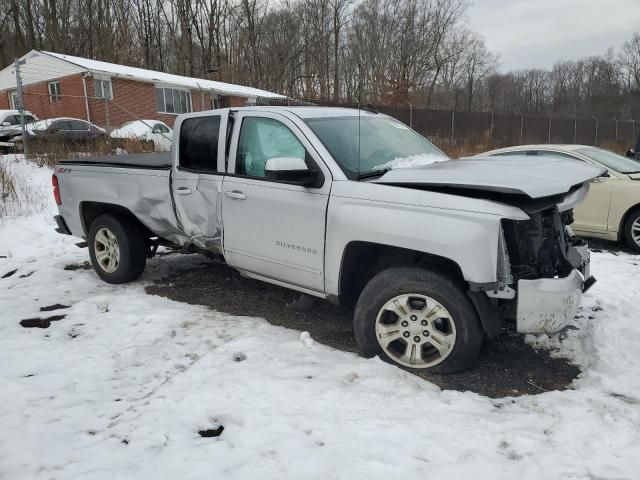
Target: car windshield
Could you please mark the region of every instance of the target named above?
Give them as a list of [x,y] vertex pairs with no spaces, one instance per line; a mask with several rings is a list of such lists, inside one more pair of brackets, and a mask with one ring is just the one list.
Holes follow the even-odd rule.
[[594,147],[586,147],[575,150],[576,152],[593,160],[612,170],[622,173],[640,173],[640,162],[614,153],[610,151]]
[[402,123],[388,116],[358,116],[310,118],[304,120],[339,165],[349,179],[357,179],[384,173],[390,169],[422,165],[449,160],[449,158],[423,137]]

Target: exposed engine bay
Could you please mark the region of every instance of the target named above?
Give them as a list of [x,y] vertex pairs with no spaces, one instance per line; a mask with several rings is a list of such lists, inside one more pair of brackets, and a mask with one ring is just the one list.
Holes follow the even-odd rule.
[[574,268],[579,268],[580,265],[572,265],[569,256],[569,249],[574,246],[583,245],[584,241],[576,239],[570,236],[568,227],[573,221],[573,215],[571,210],[561,213],[555,207],[529,214],[532,219],[525,221],[502,220],[502,225],[513,281],[524,279],[564,277]]

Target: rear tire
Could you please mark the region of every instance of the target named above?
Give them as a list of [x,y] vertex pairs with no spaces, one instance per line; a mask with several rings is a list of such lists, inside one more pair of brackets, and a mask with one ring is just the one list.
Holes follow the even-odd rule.
[[626,243],[630,248],[636,252],[640,252],[640,209],[630,213],[625,222],[624,229],[624,238]]
[[393,268],[381,272],[374,276],[365,287],[357,303],[354,318],[354,331],[361,355],[365,357],[379,356],[386,361],[406,369],[427,371],[437,373],[452,373],[467,369],[474,363],[482,347],[483,333],[476,311],[464,291],[445,275],[417,268]]
[[146,241],[136,222],[124,216],[105,214],[99,216],[93,221],[89,230],[88,243],[91,261],[96,272],[106,283],[119,284],[135,280],[142,274],[146,263]]

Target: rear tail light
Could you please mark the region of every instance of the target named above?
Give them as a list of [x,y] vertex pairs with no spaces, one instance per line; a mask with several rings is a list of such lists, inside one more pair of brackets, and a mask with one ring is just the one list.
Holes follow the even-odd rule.
[[57,205],[61,205],[62,203],[59,188],[58,180],[55,174],[53,176],[52,174],[52,179],[53,193],[55,201]]

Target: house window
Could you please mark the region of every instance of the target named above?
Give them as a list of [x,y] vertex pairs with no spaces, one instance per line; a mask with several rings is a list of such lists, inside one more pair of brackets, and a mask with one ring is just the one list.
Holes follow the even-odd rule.
[[55,82],[50,82],[48,83],[48,87],[50,102],[59,102],[62,100],[60,82],[58,81],[53,81]]
[[112,87],[110,79],[94,79],[94,94],[96,98],[111,99],[113,98],[112,93]]
[[190,91],[172,88],[156,87],[156,93],[157,111],[163,113],[168,113],[177,114],[188,113],[192,111],[192,100]]
[[18,104],[19,104],[16,90],[13,90],[8,93],[9,104],[9,108],[14,110],[18,109]]

